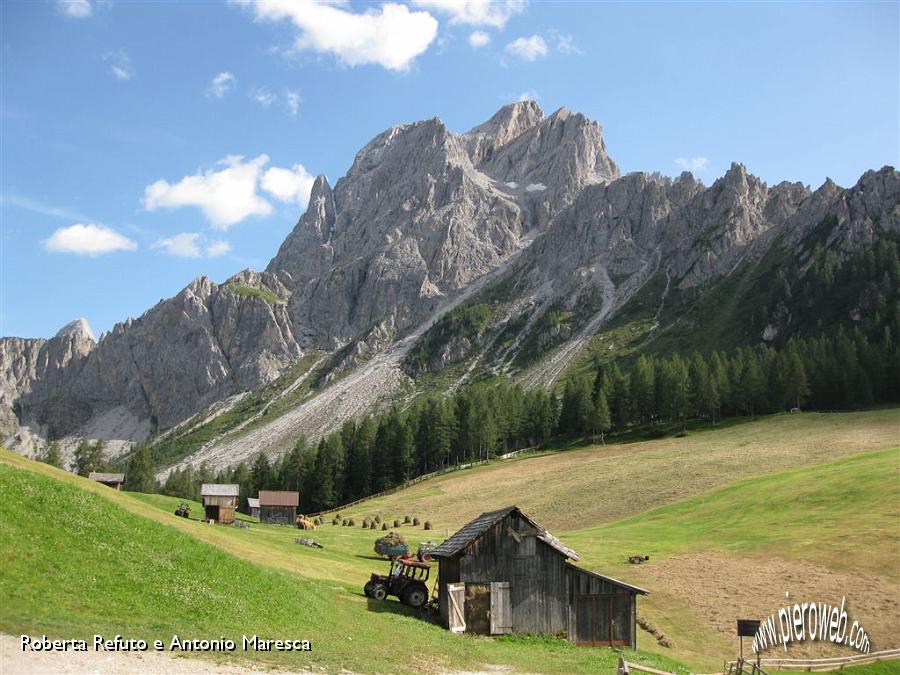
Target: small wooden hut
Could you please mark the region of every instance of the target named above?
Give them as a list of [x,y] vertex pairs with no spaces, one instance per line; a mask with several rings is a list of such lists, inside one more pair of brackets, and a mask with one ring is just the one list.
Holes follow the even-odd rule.
[[90,472],[89,475],[89,479],[101,483],[118,491],[124,482],[124,473],[112,473]]
[[202,484],[201,492],[205,513],[205,520],[225,524],[234,522],[236,510],[238,506],[239,494],[239,484]]
[[258,495],[259,503],[259,518],[261,523],[272,524],[295,525],[296,513],[299,502],[299,492],[293,491],[260,490]]
[[516,507],[510,507],[481,514],[430,553],[439,561],[439,611],[444,624],[455,632],[472,632],[485,634],[528,633],[563,635],[578,645],[591,646],[625,645],[636,649],[636,596],[645,590],[575,566],[569,560],[578,560],[578,555]]
[[248,507],[248,511],[250,516],[255,518],[259,518],[260,512],[260,508],[259,499],[257,498],[247,497]]

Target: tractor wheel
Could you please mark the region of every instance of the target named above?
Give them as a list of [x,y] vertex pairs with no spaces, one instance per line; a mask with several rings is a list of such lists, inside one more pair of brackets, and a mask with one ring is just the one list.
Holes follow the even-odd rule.
[[374,583],[369,586],[367,585],[369,589],[368,596],[376,600],[384,600],[387,596],[387,589],[384,584],[378,583]]
[[404,603],[416,609],[421,608],[427,601],[427,590],[420,587],[413,587],[406,591],[403,598]]

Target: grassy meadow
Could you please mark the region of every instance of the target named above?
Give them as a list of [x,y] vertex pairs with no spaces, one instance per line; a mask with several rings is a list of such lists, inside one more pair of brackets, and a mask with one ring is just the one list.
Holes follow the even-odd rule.
[[[733,620],[739,615],[765,616],[785,604],[784,596],[829,601],[838,593],[848,596],[851,616],[867,627],[875,650],[893,647],[890,629],[900,624],[896,601],[900,592],[900,420],[897,409],[861,413],[781,415],[687,436],[614,446],[592,446],[492,464],[441,476],[341,513],[356,520],[356,528],[325,525],[312,533],[250,521],[250,529],[202,524],[200,504],[192,503],[193,520],[173,516],[180,498],[123,493],[5,451],[0,454],[0,480],[5,497],[0,504],[0,629],[8,633],[28,632],[61,637],[105,633],[151,638],[258,635],[312,639],[312,654],[251,653],[264,667],[344,669],[356,672],[511,670],[518,672],[613,672],[618,654],[610,649],[578,649],[561,640],[529,637],[489,638],[453,635],[414,616],[399,603],[367,601],[360,591],[369,574],[389,566],[371,550],[378,532],[361,528],[362,518],[376,514],[390,522],[409,514],[435,523],[433,532],[406,525],[399,529],[411,543],[441,538],[480,512],[515,503],[580,553],[583,566],[650,589],[652,595],[638,599],[638,610],[674,640],[674,648],[661,648],[649,634],[639,630],[639,652],[626,658],[662,668],[714,672],[737,651]],[[896,672],[896,662],[848,670],[856,675]],[[297,536],[311,536],[326,546],[321,551],[293,543]],[[652,556],[646,565],[626,564],[632,553]]]

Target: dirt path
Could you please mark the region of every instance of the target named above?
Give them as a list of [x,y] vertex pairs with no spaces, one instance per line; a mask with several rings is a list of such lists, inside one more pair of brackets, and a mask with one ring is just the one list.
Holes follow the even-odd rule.
[[[145,652],[96,652],[92,650],[84,652],[22,652],[19,636],[1,634],[0,639],[0,675],[45,675],[49,673],[71,675],[82,675],[108,673],[119,675],[196,675],[200,674],[233,675],[259,675],[272,669],[258,670],[236,665],[220,664],[192,657],[178,657],[166,652],[149,651]],[[288,671],[277,671],[289,675]]]

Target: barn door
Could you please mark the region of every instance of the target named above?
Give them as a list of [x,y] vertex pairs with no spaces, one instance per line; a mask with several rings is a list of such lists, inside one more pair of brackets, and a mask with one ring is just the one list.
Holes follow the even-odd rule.
[[491,582],[490,618],[491,622],[490,634],[505,634],[512,633],[512,625],[510,595],[510,582]]
[[448,626],[452,633],[462,633],[466,631],[465,612],[465,583],[453,583],[446,586],[448,598]]

